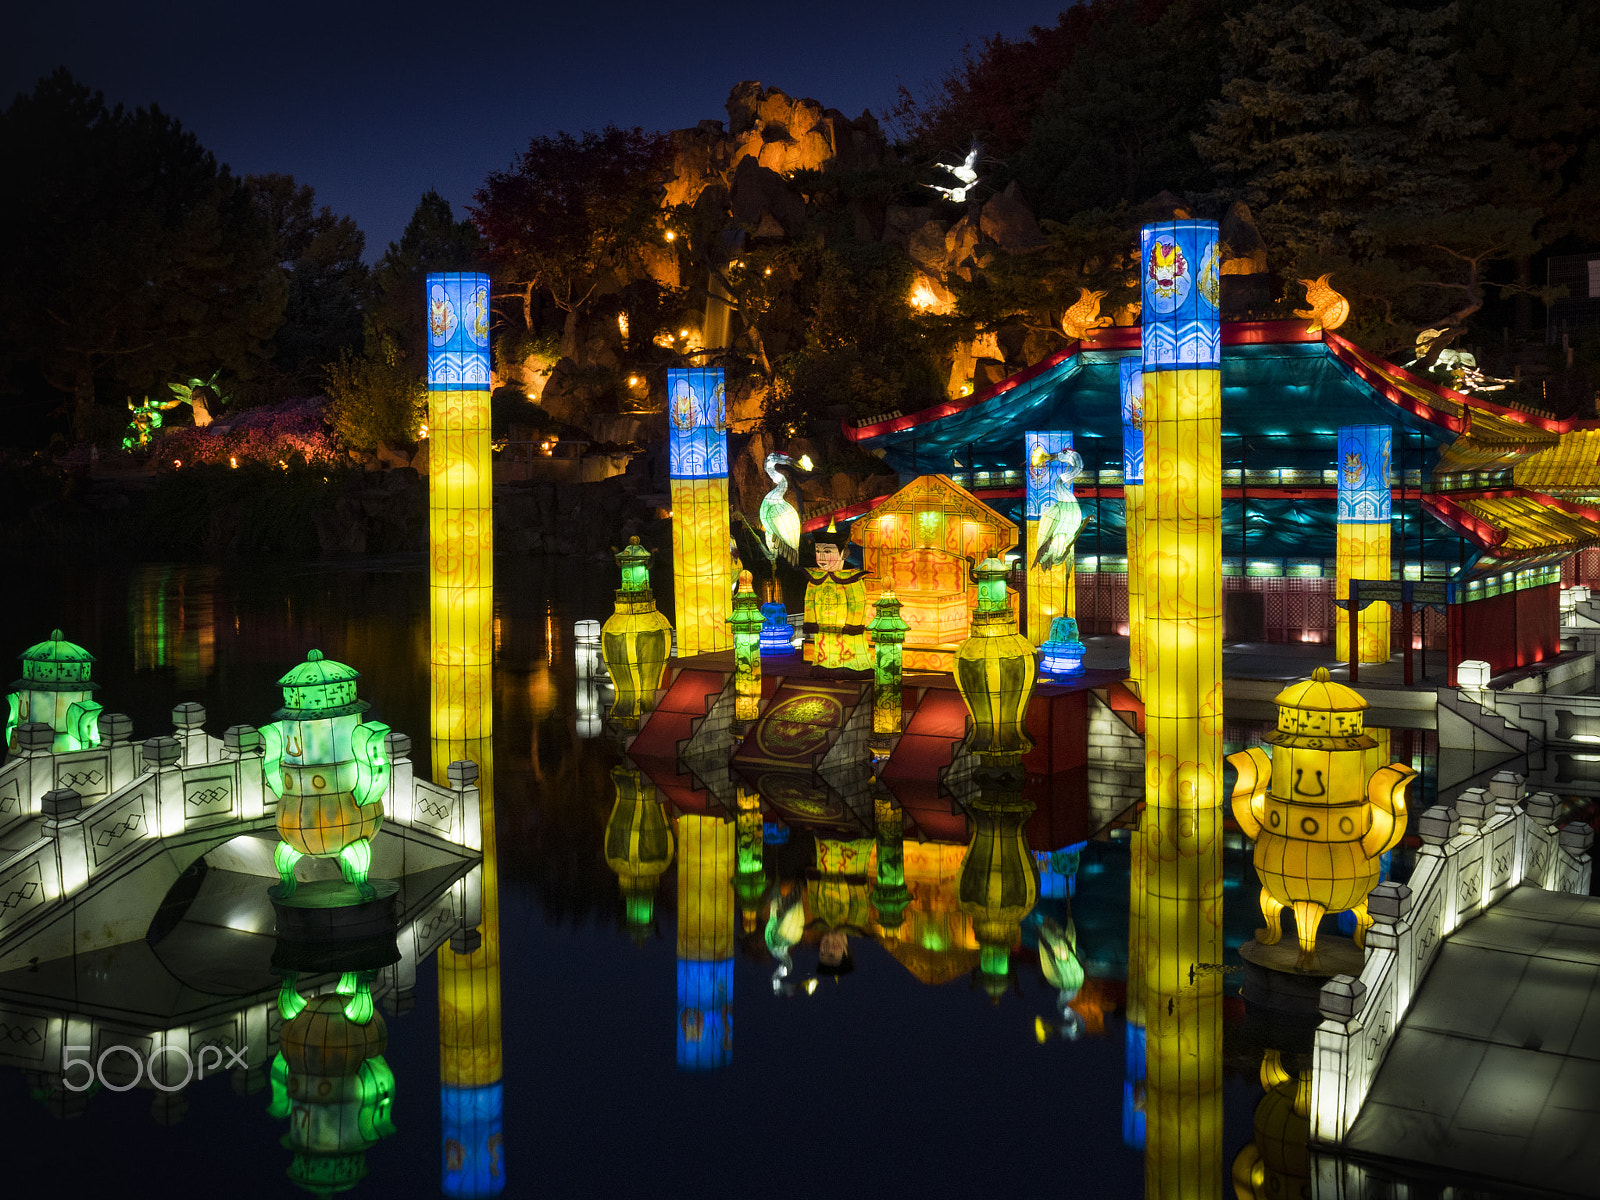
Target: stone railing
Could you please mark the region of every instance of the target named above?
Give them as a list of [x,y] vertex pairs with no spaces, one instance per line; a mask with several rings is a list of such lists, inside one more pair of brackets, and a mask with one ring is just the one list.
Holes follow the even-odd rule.
[[[174,712],[178,732],[136,745],[113,739],[95,750],[57,753],[28,744],[0,771],[0,800],[10,796],[14,811],[0,810],[0,829],[13,849],[0,853],[0,943],[4,943],[42,907],[73,896],[94,879],[140,860],[167,839],[220,844],[239,834],[268,831],[275,826],[277,798],[265,784],[260,732],[244,724],[229,728],[222,739],[211,738],[200,728],[205,712],[197,705],[182,705]],[[451,788],[413,778],[409,736],[391,732],[386,739],[391,772],[384,802],[385,823],[412,829],[475,852],[482,849],[476,766],[469,762],[450,765]],[[88,795],[64,783],[90,769],[117,785],[112,791]],[[39,793],[44,782],[57,784]]]
[[1315,1032],[1311,1133],[1314,1142],[1338,1145],[1349,1131],[1420,984],[1444,940],[1461,925],[1525,882],[1549,890],[1587,894],[1590,885],[1592,832],[1586,824],[1572,824],[1558,831],[1554,823],[1561,802],[1548,792],[1525,796],[1522,776],[1505,771],[1494,776],[1489,787],[1464,790],[1451,807],[1434,806],[1418,819],[1423,845],[1408,884],[1380,883],[1368,900],[1374,923],[1366,935],[1366,958],[1360,977],[1337,975],[1323,987],[1319,1005],[1324,1019]]

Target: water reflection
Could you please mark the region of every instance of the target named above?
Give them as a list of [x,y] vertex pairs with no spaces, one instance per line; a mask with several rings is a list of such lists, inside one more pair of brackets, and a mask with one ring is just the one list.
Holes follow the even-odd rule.
[[127,594],[128,634],[135,672],[173,668],[179,688],[201,687],[214,672],[216,643],[217,568],[207,565],[152,564],[135,567],[130,571]]

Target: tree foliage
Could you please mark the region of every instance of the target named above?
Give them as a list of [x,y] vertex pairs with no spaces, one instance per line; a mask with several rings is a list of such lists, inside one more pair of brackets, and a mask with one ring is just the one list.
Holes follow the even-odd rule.
[[72,421],[80,437],[109,433],[126,418],[95,406],[102,393],[121,411],[126,395],[152,393],[172,379],[209,375],[217,369],[246,374],[264,357],[269,340],[281,322],[288,289],[274,259],[273,234],[246,187],[160,108],[108,108],[102,95],[79,84],[63,67],[0,113],[0,155],[11,165],[0,184],[0,220],[15,236],[0,262],[0,368],[13,387],[30,367],[52,387],[72,398]]
[[413,441],[426,410],[427,390],[424,379],[412,362],[407,362],[392,339],[380,336],[376,344],[359,356],[346,347],[337,361],[326,364],[329,422],[345,447],[365,452],[376,451],[382,443],[394,447]]
[[372,299],[366,326],[366,345],[370,356],[383,358],[393,351],[420,377],[425,370],[427,347],[425,292],[428,272],[475,271],[483,267],[485,247],[471,220],[456,220],[448,201],[432,188],[423,194],[399,241],[391,243],[373,273]]

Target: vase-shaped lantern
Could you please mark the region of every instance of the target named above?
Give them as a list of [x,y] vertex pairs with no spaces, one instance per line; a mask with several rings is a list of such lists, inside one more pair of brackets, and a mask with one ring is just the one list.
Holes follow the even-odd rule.
[[875,742],[898,736],[901,731],[903,696],[903,646],[910,626],[901,615],[901,602],[891,589],[884,589],[875,603],[875,614],[867,627],[874,650],[874,688],[873,733]]
[[297,976],[290,972],[279,992],[278,1007],[282,1019],[281,1048],[272,1062],[270,1116],[290,1119],[284,1145],[295,1153],[288,1174],[292,1181],[305,1190],[326,1195],[349,1189],[367,1175],[366,1150],[395,1131],[391,1116],[395,1080],[383,1056],[387,1039],[386,1024],[375,1008],[370,990],[371,972],[345,972],[335,991],[306,999],[295,990]]
[[671,865],[674,849],[673,833],[662,801],[658,799],[654,786],[637,766],[626,760],[610,771],[617,796],[604,831],[604,854],[608,867],[617,875],[624,903],[624,921],[634,941],[642,943],[653,921],[655,898],[660,877]]
[[663,684],[670,650],[672,626],[657,609],[650,585],[651,551],[644,549],[636,536],[614,557],[621,572],[621,586],[615,594],[614,612],[601,629],[602,656],[617,691],[610,715],[613,722],[623,729],[637,728],[640,716],[653,707],[655,693]]
[[1326,668],[1316,668],[1311,679],[1290,685],[1274,698],[1279,707],[1277,728],[1264,739],[1274,748],[1270,756],[1256,746],[1227,757],[1238,773],[1232,800],[1234,815],[1245,834],[1255,840],[1253,863],[1262,883],[1260,903],[1267,927],[1257,932],[1257,940],[1270,946],[1281,939],[1283,909],[1293,909],[1299,944],[1298,970],[1314,971],[1317,928],[1325,912],[1353,911],[1358,922],[1354,940],[1359,947],[1371,922],[1366,899],[1379,878],[1381,856],[1401,841],[1406,825],[1405,791],[1416,774],[1410,767],[1391,762],[1368,774],[1369,751],[1377,742],[1364,729],[1365,700],[1357,692],[1331,679]]
[[957,685],[973,721],[966,748],[996,764],[1020,762],[1021,756],[1034,747],[1024,728],[1026,712],[1037,674],[1034,647],[1027,637],[1018,632],[1016,618],[1008,602],[1005,564],[991,557],[975,568],[979,602],[971,620],[970,635],[955,652],[955,674]]
[[1244,1200],[1275,1200],[1279,1197],[1312,1196],[1310,1142],[1312,1075],[1310,1063],[1275,1049],[1265,1049],[1258,1076],[1265,1094],[1254,1111],[1254,1140],[1241,1149],[1233,1161],[1231,1174],[1236,1196]]
[[752,577],[750,571],[740,571],[729,622],[732,627],[735,664],[735,721],[754,722],[759,716],[762,686],[760,641],[763,623],[759,599],[753,588]]
[[23,677],[12,684],[14,690],[7,696],[6,745],[14,751],[13,734],[20,723],[41,723],[49,725],[55,734],[51,749],[58,752],[86,749],[100,744],[98,722],[101,706],[91,698],[98,685],[90,680],[94,657],[84,648],[64,639],[61,630],[55,629],[50,638],[26,649],[20,656],[23,664]]
[[978,777],[979,795],[967,805],[974,824],[974,834],[959,868],[957,888],[960,910],[971,919],[980,950],[980,977],[989,996],[997,1000],[1008,986],[1010,948],[1019,941],[1021,922],[1031,913],[1038,899],[1039,883],[1036,861],[1024,835],[1024,827],[1035,806],[1022,798],[1022,774],[981,769]]
[[276,895],[284,899],[296,890],[295,865],[303,856],[337,858],[345,880],[368,899],[375,893],[367,881],[372,855],[371,842],[381,825],[390,769],[385,740],[391,729],[381,722],[362,722],[369,703],[356,697],[359,672],[347,665],[326,659],[314,648],[303,662],[279,680],[285,706],[274,713],[275,722],[262,728],[265,782],[277,798],[279,842],[274,859],[282,883]]

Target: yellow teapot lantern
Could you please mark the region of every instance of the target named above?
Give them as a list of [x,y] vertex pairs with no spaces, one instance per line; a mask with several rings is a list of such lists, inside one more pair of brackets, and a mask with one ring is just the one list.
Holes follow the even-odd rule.
[[1316,668],[1311,679],[1292,684],[1274,698],[1279,707],[1277,728],[1264,739],[1275,748],[1271,755],[1256,746],[1227,757],[1238,773],[1232,800],[1234,814],[1242,830],[1255,841],[1253,862],[1262,883],[1260,903],[1267,927],[1257,931],[1257,941],[1271,946],[1282,938],[1282,910],[1293,909],[1299,944],[1298,970],[1316,972],[1316,931],[1325,912],[1353,911],[1357,921],[1355,944],[1361,947],[1371,922],[1366,899],[1379,880],[1380,857],[1399,843],[1406,826],[1405,790],[1417,773],[1407,766],[1390,762],[1368,775],[1369,753],[1378,743],[1364,728],[1365,699],[1352,689],[1331,680],[1326,668]]
[[671,623],[656,609],[649,573],[653,553],[641,546],[636,535],[614,556],[621,573],[621,588],[616,591],[614,612],[601,629],[602,658],[616,688],[616,698],[610,712],[611,721],[622,730],[637,729],[642,715],[653,708],[655,693],[665,682],[672,632]]

